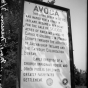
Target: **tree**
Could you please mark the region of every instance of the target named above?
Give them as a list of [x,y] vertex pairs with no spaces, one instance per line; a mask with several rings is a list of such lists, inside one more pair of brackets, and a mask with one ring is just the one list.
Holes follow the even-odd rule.
[[86,71],[84,71],[80,69],[80,85],[83,86],[88,86],[86,85],[87,83],[87,75]]
[[78,69],[77,69],[75,65],[74,66],[74,71],[75,81],[75,85],[80,85],[80,73]]
[[75,81],[75,85],[80,86],[86,86],[87,82],[87,81],[86,78],[87,80],[87,75],[86,71],[80,70],[77,69],[75,65],[74,64],[74,69]]
[[55,2],[55,0],[50,1],[48,0],[48,3],[53,5]]
[[[16,1],[12,0],[7,0],[9,1],[5,1],[5,3],[2,3],[1,9],[2,13],[1,11],[1,16],[3,16],[3,26],[4,38],[6,39],[6,43],[3,39],[0,45],[2,46],[2,60],[1,58],[2,62],[1,60],[2,64],[2,87],[5,88],[16,88],[16,76],[17,60],[17,56],[18,40],[18,32],[19,34],[18,30],[20,29],[20,25],[21,21],[19,17],[20,13],[20,4],[21,6],[20,2],[15,0]],[[4,10],[7,9],[6,11]]]

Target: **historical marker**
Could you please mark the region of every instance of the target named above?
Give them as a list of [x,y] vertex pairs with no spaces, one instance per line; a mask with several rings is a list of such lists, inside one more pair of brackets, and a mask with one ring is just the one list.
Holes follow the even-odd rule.
[[71,31],[69,14],[69,9],[68,9],[53,5],[51,5],[41,2],[34,2],[29,0],[24,0],[23,11],[23,18],[21,34],[20,51],[20,88],[73,88],[72,85],[73,85],[71,81],[72,77],[72,71],[73,67],[71,66],[73,59],[71,55],[72,55],[72,48]]

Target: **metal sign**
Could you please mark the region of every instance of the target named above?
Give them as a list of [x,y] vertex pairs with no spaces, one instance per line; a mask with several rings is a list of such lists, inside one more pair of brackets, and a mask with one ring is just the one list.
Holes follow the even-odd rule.
[[[71,64],[73,64],[72,53],[71,54],[72,47],[71,32],[71,28],[69,24],[69,17],[68,15],[69,9],[64,8],[52,5],[46,4],[47,3],[29,1],[25,0],[24,2],[23,9],[23,18],[21,34],[20,51],[20,88],[72,88],[72,84],[73,85],[71,81],[72,77],[72,75],[71,73],[73,68],[72,68]],[[70,36],[69,34],[70,32]]]

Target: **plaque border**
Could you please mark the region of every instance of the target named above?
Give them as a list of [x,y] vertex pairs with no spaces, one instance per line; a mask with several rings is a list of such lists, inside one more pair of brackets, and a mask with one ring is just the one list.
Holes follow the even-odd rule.
[[63,7],[55,5],[50,4],[45,2],[41,2],[36,0],[37,1],[33,0],[22,0],[22,4],[21,13],[22,14],[21,19],[21,30],[20,28],[19,33],[18,38],[19,36],[18,41],[18,53],[17,66],[17,83],[16,81],[17,85],[16,83],[17,87],[18,88],[20,88],[21,83],[20,85],[21,71],[21,56],[22,42],[22,36],[23,22],[24,6],[24,2],[27,1],[27,2],[41,5],[53,8],[59,10],[66,11],[67,13],[68,28],[68,32],[69,46],[69,51],[70,65],[70,70],[71,78],[70,76],[71,80],[71,88],[75,88],[75,80],[74,69],[74,65],[73,52],[72,36],[71,25],[70,9]]

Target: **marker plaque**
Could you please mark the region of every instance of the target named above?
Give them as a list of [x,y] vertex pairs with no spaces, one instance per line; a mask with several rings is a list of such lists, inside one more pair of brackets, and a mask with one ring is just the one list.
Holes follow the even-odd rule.
[[51,5],[41,2],[34,2],[29,0],[24,0],[23,11],[23,18],[21,34],[21,38],[20,47],[21,45],[20,52],[20,88],[73,88],[72,85],[73,85],[71,79],[72,81],[72,72],[71,68],[73,69],[71,64],[73,64],[72,51],[72,47],[71,32],[71,28],[69,22],[70,22],[69,13],[69,9],[53,5]]

